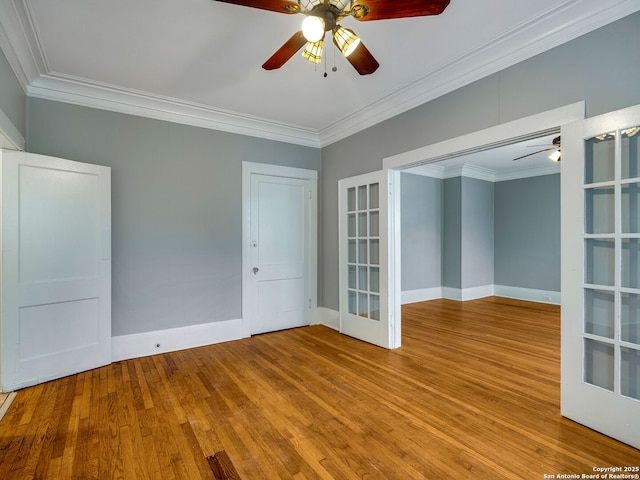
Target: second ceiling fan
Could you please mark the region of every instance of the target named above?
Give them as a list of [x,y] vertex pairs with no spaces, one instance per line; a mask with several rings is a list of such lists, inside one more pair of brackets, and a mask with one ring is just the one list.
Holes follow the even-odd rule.
[[437,15],[443,12],[451,0],[296,0],[215,0],[217,1],[288,14],[302,13],[306,17],[302,23],[302,28],[287,40],[262,66],[265,70],[273,70],[281,67],[297,52],[304,46],[303,57],[316,64],[321,62],[326,32],[331,32],[333,43],[343,54],[360,75],[366,75],[375,72],[380,65],[352,30],[344,28],[337,23],[343,19],[350,16],[360,21],[378,20]]

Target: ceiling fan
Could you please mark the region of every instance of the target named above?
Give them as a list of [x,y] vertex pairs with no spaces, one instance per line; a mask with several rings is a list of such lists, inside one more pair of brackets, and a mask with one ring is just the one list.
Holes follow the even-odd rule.
[[[560,148],[561,144],[561,137],[557,135],[552,141],[552,145],[548,146],[548,147],[541,150],[518,157],[512,160],[515,161],[543,152],[547,151],[554,150],[549,156],[549,160],[557,162],[561,161],[561,152]],[[541,144],[537,146],[542,146]]]
[[305,14],[301,29],[285,42],[262,66],[266,71],[279,68],[304,46],[303,57],[313,63],[320,64],[326,32],[331,32],[333,43],[338,48],[360,75],[366,75],[375,72],[380,65],[352,30],[344,28],[337,23],[343,19],[350,16],[360,21],[380,20],[435,15],[442,13],[451,0],[273,0],[215,0],[222,2],[287,14]]

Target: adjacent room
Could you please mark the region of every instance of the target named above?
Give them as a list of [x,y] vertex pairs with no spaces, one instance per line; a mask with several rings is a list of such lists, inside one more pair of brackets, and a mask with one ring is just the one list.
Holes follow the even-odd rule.
[[0,3],[0,179],[2,192],[0,286],[0,478],[253,479],[639,478],[640,461],[640,177],[640,2],[463,0],[191,0],[85,1],[7,0]]

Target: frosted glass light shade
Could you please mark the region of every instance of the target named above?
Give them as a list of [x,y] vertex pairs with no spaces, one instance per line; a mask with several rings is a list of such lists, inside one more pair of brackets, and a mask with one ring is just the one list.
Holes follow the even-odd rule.
[[560,161],[561,155],[561,154],[560,150],[556,150],[548,156],[549,160],[556,162]]
[[304,20],[302,23],[302,32],[307,41],[312,43],[320,41],[324,37],[325,29],[325,24],[323,19],[317,16],[309,15]]

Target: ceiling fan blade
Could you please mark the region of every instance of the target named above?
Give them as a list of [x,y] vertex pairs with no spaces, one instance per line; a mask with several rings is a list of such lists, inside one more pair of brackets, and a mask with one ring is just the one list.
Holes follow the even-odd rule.
[[292,14],[300,12],[300,7],[298,3],[294,1],[282,0],[213,0],[216,1],[260,9],[282,13]]
[[553,146],[553,147],[548,148],[531,153],[515,158],[511,161],[521,160],[520,159],[524,158],[541,153],[547,151],[556,149],[558,147]]
[[[356,48],[349,56],[345,57],[358,72],[361,75],[367,75],[375,72],[380,65],[361,41]],[[334,37],[333,42],[339,50],[339,47]]]
[[394,0],[354,0],[354,5],[363,5],[369,10],[367,14],[361,18],[355,17],[357,19],[363,21],[379,20],[410,17],[437,15],[443,12],[445,8],[449,5],[450,0],[405,0],[401,2]]
[[278,69],[285,63],[308,42],[300,30],[298,31],[269,58],[262,66],[263,69],[268,70]]

